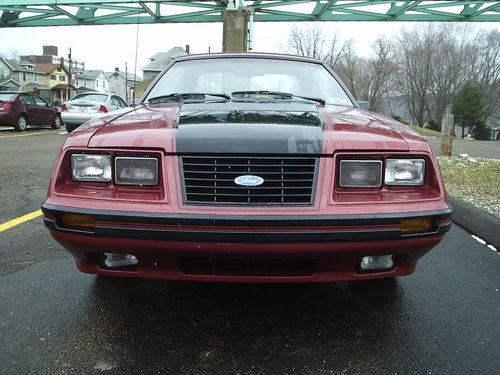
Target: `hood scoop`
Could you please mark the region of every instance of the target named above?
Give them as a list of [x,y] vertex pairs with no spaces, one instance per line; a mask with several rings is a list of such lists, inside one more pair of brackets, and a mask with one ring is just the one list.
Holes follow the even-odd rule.
[[199,103],[186,103],[179,109],[176,136],[176,146],[177,152],[185,154],[208,153],[239,153],[262,154],[321,154],[323,141],[323,125],[316,106],[309,103],[285,102],[233,102]]

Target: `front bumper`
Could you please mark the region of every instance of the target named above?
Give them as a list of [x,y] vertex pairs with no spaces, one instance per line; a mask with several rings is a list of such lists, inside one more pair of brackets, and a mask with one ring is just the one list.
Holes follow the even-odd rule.
[[[139,277],[212,281],[289,282],[344,281],[405,275],[414,272],[417,260],[438,243],[449,229],[451,210],[391,214],[363,215],[271,216],[172,215],[70,208],[44,204],[42,208],[45,216],[44,221],[54,238],[75,256],[79,270],[91,273]],[[129,269],[105,269],[100,261],[100,254],[106,252],[130,253],[139,259],[139,265]],[[393,255],[396,263],[395,268],[381,272],[362,273],[358,268],[361,258],[370,255]],[[62,227],[59,220],[63,213],[90,215],[95,218],[95,227],[91,232]],[[401,234],[400,227],[401,219],[431,217],[435,226],[427,232],[409,235]]]

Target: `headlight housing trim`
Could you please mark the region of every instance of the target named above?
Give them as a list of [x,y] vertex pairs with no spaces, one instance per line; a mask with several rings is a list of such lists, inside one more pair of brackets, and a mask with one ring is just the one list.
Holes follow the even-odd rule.
[[111,155],[107,154],[97,154],[73,153],[71,156],[71,176],[74,181],[81,182],[103,182],[107,183],[112,181],[112,176]]
[[[417,158],[388,158],[385,162],[384,184],[390,186],[422,186],[425,182],[425,175],[426,165],[425,159]],[[406,169],[401,167],[405,167],[406,163]]]
[[[339,186],[345,188],[378,188],[382,186],[382,172],[383,164],[382,160],[370,159],[344,159],[340,161]],[[365,167],[370,166],[371,170],[369,168],[351,172],[347,171],[348,165],[354,166],[354,164],[365,165]],[[372,172],[371,181],[373,182],[363,183],[362,178],[368,176],[366,175]],[[357,172],[358,176],[353,175]],[[348,175],[346,178],[346,172]]]

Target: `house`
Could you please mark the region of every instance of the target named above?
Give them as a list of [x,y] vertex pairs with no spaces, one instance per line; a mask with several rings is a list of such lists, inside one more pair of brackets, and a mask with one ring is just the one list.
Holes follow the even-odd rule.
[[36,65],[31,62],[22,60],[18,61],[14,59],[6,59],[0,56],[0,90],[33,91],[36,87],[36,91],[41,95],[50,101],[50,88],[44,84],[44,81],[46,73],[40,70]]
[[6,59],[5,59],[0,56],[0,91],[20,91],[20,85],[13,77],[13,70],[12,66],[8,63]]
[[107,72],[106,75],[109,79],[110,85],[109,91],[117,94],[121,96],[125,99],[131,98],[135,97],[134,92],[135,85],[142,80],[140,77],[130,73],[121,72],[117,66],[114,72]]
[[173,60],[178,57],[182,56],[187,55],[186,50],[181,47],[172,47],[169,51],[165,52],[160,52],[151,57],[150,58],[150,63],[143,68],[143,77],[144,81],[152,80]]
[[78,70],[74,72],[75,74],[75,86],[77,87],[79,92],[89,91],[110,92],[110,81],[107,76],[105,72],[101,70]]
[[175,58],[189,54],[181,47],[172,47],[169,51],[165,52],[160,52],[151,57],[150,58],[150,63],[143,68],[143,80],[136,85],[135,97],[141,97],[161,71],[172,62]]
[[[58,57],[58,46],[43,45],[43,55],[27,55],[19,57],[22,60],[29,61],[36,64],[43,63],[59,64],[60,62],[68,71],[69,67],[69,60],[65,60],[64,57]],[[71,62],[72,70],[85,70],[85,63],[72,59]]]
[[74,94],[76,91],[76,87],[68,85],[68,73],[65,67],[60,64],[44,63],[40,63],[36,65],[39,70],[45,73],[44,79],[42,83],[50,88],[50,101],[54,103],[61,103],[69,99],[71,95],[68,91],[71,90]]

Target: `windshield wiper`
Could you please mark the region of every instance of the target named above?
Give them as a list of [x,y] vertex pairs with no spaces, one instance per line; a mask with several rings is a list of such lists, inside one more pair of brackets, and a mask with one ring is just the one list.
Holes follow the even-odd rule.
[[158,96],[148,99],[148,103],[170,102],[171,101],[181,101],[193,99],[198,100],[204,100],[207,96],[218,97],[226,99],[230,99],[229,95],[222,93],[211,93],[193,92],[190,93],[175,93],[164,95]]
[[283,98],[283,99],[287,99],[298,98],[310,101],[314,101],[324,105],[327,103],[321,98],[310,97],[304,96],[295,95],[290,93],[274,91],[261,90],[257,90],[251,91],[236,91],[231,93],[232,97],[240,95],[246,98],[250,95],[265,95]]

